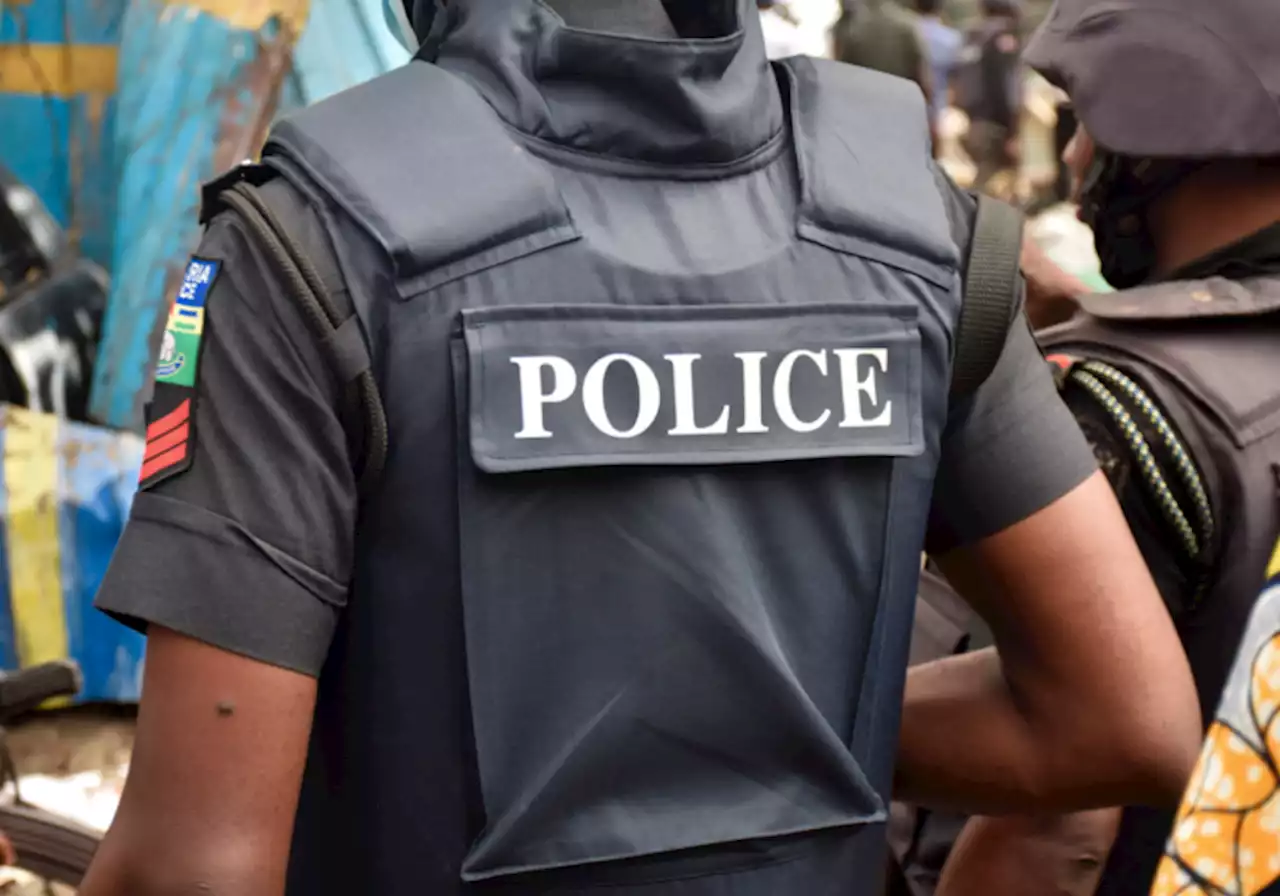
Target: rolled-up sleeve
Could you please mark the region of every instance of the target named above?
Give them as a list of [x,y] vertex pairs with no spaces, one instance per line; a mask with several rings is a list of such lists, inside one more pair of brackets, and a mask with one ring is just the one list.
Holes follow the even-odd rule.
[[935,553],[973,543],[1022,521],[1077,487],[1097,469],[1095,457],[1070,411],[1060,399],[1051,374],[1021,314],[1012,327],[1002,356],[991,376],[970,399],[954,410],[943,438],[942,455],[935,487],[928,548]]
[[200,246],[199,257],[218,261],[220,274],[208,291],[193,399],[190,467],[140,491],[97,598],[98,608],[143,631],[153,623],[230,651],[311,675],[318,675],[346,600],[353,552],[356,486],[340,411],[343,392],[307,323],[267,261],[234,219],[224,216],[213,223]]
[[[973,394],[953,405],[944,434],[939,468],[935,484],[927,547],[933,554],[970,544],[1022,521],[1077,487],[1098,468],[1092,450],[1068,408],[1061,400],[1048,365],[1041,354],[1019,304],[1000,358],[991,375]],[[975,201],[939,173],[938,178],[958,245],[968,246],[976,208]]]

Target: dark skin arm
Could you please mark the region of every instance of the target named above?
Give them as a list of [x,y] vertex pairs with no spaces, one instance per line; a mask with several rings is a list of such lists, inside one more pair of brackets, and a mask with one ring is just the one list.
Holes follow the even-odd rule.
[[1062,816],[990,818],[978,817],[968,821],[947,862],[936,896],[987,896],[994,893],[1034,896],[1093,896],[1118,829],[1121,809],[1105,809]]
[[896,795],[908,802],[978,814],[1069,811],[1124,804],[1174,805],[1194,764],[1200,740],[1199,709],[1190,669],[1169,617],[1105,477],[1098,472],[1072,492],[1027,519],[972,546],[938,559],[950,582],[990,625],[998,648],[944,659],[912,668],[907,676]]
[[217,649],[162,628],[150,628],[144,687],[130,772],[119,810],[79,893],[88,896],[277,896],[284,892],[286,867],[317,687],[312,678]]

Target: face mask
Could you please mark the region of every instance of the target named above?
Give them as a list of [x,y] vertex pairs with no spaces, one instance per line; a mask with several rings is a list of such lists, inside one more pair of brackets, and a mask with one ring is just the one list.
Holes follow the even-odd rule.
[[1171,160],[1131,159],[1099,149],[1084,183],[1081,200],[1081,219],[1093,228],[1096,248],[1104,278],[1116,289],[1132,288],[1148,281],[1155,267],[1156,249],[1146,219],[1147,210],[1153,202],[1175,187],[1202,163]]
[[1120,289],[1132,288],[1145,281],[1154,265],[1155,253],[1146,230],[1141,197],[1125,187],[1134,186],[1125,175],[1122,159],[1108,153],[1099,152],[1087,173],[1081,191],[1081,219],[1092,228],[1102,275],[1113,288]]

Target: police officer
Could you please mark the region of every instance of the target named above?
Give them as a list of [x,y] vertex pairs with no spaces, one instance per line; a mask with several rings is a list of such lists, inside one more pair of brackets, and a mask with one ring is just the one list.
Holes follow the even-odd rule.
[[[1022,320],[986,319],[993,371],[957,381],[975,354],[959,290],[975,227],[975,205],[933,166],[919,90],[891,77],[807,58],[770,66],[750,0],[687,4],[637,0],[462,0],[408,10],[421,49],[412,64],[278,124],[258,166],[240,170],[208,191],[209,228],[173,304],[150,407],[142,490],[99,597],[100,607],[150,632],[145,691],[130,782],[82,894],[312,894],[609,893],[671,896],[878,893],[890,789],[982,810],[1177,799],[1198,745],[1190,675],[1137,549]],[[976,655],[913,677],[902,696],[914,587],[925,538],[970,599],[1024,649]]]
[[[1280,528],[1280,122],[1280,65],[1273,38],[1280,30],[1280,6],[1265,0],[1229,0],[1209,5],[1187,0],[1061,0],[1028,49],[1029,61],[1070,94],[1082,127],[1069,153],[1084,181],[1083,215],[1094,227],[1104,275],[1123,293],[1083,298],[1081,317],[1043,334],[1042,343],[1062,369],[1063,391],[1114,485],[1178,629],[1195,676],[1206,726],[1211,720]],[[1113,895],[1147,892],[1173,816],[1150,808],[1084,817],[972,822],[951,860],[940,894],[974,893],[1015,892],[1094,893]],[[1219,857],[1199,856],[1214,868]]]
[[976,167],[972,189],[1006,197],[1014,196],[1020,155],[1019,138],[1022,102],[1021,33],[1021,8],[1019,0],[981,0],[982,20],[966,36],[953,82],[956,104],[970,119],[962,144]]

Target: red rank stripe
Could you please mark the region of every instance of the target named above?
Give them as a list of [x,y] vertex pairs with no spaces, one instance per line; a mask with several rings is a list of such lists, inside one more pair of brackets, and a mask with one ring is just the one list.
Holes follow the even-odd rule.
[[191,400],[189,398],[182,401],[175,410],[149,424],[146,434],[148,442],[187,422],[190,415]]
[[190,421],[191,399],[186,399],[172,411],[147,426],[147,441],[143,464],[139,476],[139,481],[143,483],[156,474],[184,460],[187,456],[190,433]]
[[176,447],[162,453],[145,461],[140,472],[139,481],[144,482],[157,473],[180,462],[186,458],[188,447],[188,443],[184,441]]
[[176,428],[148,442],[146,448],[144,460],[148,461],[187,441],[190,431],[190,423],[184,423]]

